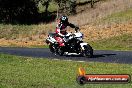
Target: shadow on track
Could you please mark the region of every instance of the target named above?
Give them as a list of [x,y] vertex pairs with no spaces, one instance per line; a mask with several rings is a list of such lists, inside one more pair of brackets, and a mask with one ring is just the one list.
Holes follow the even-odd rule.
[[117,54],[101,54],[97,55],[93,55],[93,57],[91,58],[93,58],[106,57],[115,55]]

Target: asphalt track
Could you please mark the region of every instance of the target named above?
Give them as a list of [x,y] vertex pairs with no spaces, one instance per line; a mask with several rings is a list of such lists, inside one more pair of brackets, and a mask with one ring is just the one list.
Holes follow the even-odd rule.
[[53,59],[57,60],[55,59],[66,60],[81,61],[86,61],[101,62],[116,63],[131,64],[132,64],[132,51],[119,51],[103,50],[94,50],[94,56],[92,58],[88,58],[77,55],[71,55],[57,56],[53,55],[55,54],[50,53],[49,49],[39,48],[22,48],[12,47],[14,48],[8,47],[0,47],[0,53],[15,55],[20,56],[34,57],[41,58],[46,58]]

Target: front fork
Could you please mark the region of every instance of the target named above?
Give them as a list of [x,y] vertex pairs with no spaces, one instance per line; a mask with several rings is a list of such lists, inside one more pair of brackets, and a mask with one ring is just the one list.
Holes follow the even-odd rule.
[[84,50],[85,49],[84,46],[89,44],[87,43],[80,43],[81,49]]

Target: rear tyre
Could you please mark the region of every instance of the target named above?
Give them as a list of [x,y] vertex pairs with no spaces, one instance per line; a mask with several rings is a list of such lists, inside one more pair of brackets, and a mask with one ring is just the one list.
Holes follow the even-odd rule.
[[82,54],[84,57],[88,57],[89,58],[93,57],[93,49],[92,48],[89,44],[87,45],[82,46],[84,47],[84,51],[83,49]]
[[55,55],[57,55],[57,44],[50,44],[49,47],[50,51]]
[[59,47],[57,51],[57,53],[61,56],[63,56],[64,52],[62,47]]
[[49,48],[52,53],[55,53],[55,46],[52,44],[51,45],[50,43]]

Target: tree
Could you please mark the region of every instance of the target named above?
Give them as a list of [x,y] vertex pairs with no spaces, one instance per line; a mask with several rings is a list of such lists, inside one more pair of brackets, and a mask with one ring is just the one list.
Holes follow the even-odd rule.
[[47,14],[46,15],[48,14],[48,10],[49,4],[52,0],[33,0],[37,3],[36,4],[42,3],[40,4],[45,7],[45,11],[43,11]]
[[29,23],[37,19],[34,18],[36,18],[38,14],[38,10],[35,3],[31,0],[1,0],[0,3],[0,20],[1,22],[10,23]]
[[76,0],[69,0],[69,10],[70,12],[68,13],[72,14],[76,14]]
[[94,4],[94,0],[91,0],[91,8],[93,8]]
[[[41,21],[50,21],[50,17],[52,17],[51,21],[52,20],[55,18],[55,14],[51,13],[48,12],[49,3],[52,1],[58,2],[57,3],[59,7],[59,12],[62,14],[66,15],[70,15],[76,13],[76,0],[0,0],[0,22],[9,23],[17,24],[18,23],[22,24],[24,23],[28,24],[35,23]],[[36,6],[40,3],[45,7],[45,11],[43,13],[39,13],[38,8],[38,6]]]
[[59,7],[59,13],[63,14],[64,15],[69,15],[77,13],[76,12],[76,0],[54,0],[56,3],[57,1],[57,3]]

